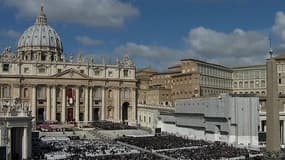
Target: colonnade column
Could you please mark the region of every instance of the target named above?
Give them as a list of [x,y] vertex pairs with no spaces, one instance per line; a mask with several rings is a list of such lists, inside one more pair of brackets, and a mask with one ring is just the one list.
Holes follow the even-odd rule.
[[105,106],[106,108],[105,103],[105,87],[100,88],[102,89],[102,96],[101,94],[102,100],[101,113],[101,120],[105,120],[105,109],[106,111]]
[[80,105],[79,107],[80,103],[79,100],[80,102],[79,93],[79,88],[77,85],[76,90],[76,97],[75,112],[75,121],[78,122],[79,122],[79,110],[80,108],[79,109]]
[[11,144],[11,129],[13,128],[7,128],[7,137],[6,142],[8,151],[7,155],[8,153],[7,157],[8,155],[8,160],[9,160],[13,157],[11,157],[12,152],[10,151],[12,151],[11,148],[12,147]]
[[36,91],[36,87],[34,84],[32,87],[32,117],[34,117],[33,121],[34,120],[35,121],[37,119],[36,114],[36,97],[37,99]]
[[89,91],[88,86],[87,86],[83,89],[85,89],[85,95],[84,93],[85,98],[85,102],[83,103],[85,103],[84,114],[84,121],[87,122],[88,122],[88,114],[89,100],[88,102],[89,98],[88,100],[89,95],[88,97]]
[[52,89],[52,102],[51,107],[52,105],[51,112],[51,120],[54,121],[56,120],[56,86],[53,86]]
[[49,121],[50,121],[51,117],[50,118],[51,114],[50,111],[51,113],[51,99],[50,90],[50,86],[47,86],[46,91],[47,96],[47,100],[46,115],[46,120]]
[[91,87],[89,91],[89,121],[93,121],[93,87]]
[[62,104],[61,108],[62,106],[61,110],[62,108],[61,118],[61,122],[64,123],[65,122],[66,112],[66,86],[62,86]]
[[24,127],[23,129],[22,144],[22,158],[23,160],[27,160],[29,157],[28,158],[28,153],[29,149],[28,151],[29,146],[28,137],[28,131],[27,127]]

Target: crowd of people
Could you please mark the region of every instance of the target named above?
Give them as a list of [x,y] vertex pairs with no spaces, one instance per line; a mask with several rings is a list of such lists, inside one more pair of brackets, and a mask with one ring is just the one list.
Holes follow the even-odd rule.
[[164,136],[158,136],[138,137],[124,137],[116,139],[118,141],[119,141],[146,149],[151,150],[167,149],[176,148],[187,147],[196,146],[200,146],[209,145],[210,143],[206,141],[200,140],[195,140],[178,137],[174,135],[166,135]]
[[143,159],[147,160],[158,159],[155,155],[144,153],[135,149],[122,145],[113,141],[91,140],[75,140],[53,141],[45,141],[37,140],[33,141],[32,148],[33,148],[32,155],[32,159],[36,160],[41,159],[67,159],[65,160],[72,159],[84,159],[89,160],[87,159],[105,160],[109,159],[116,160],[126,159],[135,160],[139,160]]
[[132,145],[140,147],[146,149],[151,150],[160,154],[166,155],[166,156],[181,160],[187,159],[196,160],[202,160],[227,158],[231,158],[252,159],[257,159],[255,160],[261,159],[262,154],[259,154],[262,152],[255,151],[251,151],[247,149],[243,148],[238,148],[234,147],[222,142],[210,142],[202,140],[195,140],[174,136],[176,135],[164,135],[166,136],[161,136],[139,137],[123,137],[116,140]]
[[182,149],[163,151],[159,152],[159,153],[175,158],[179,160],[183,160],[187,159],[196,160],[209,159],[213,160],[225,158],[228,159],[233,158],[248,159],[253,159],[258,160],[262,158],[257,151],[250,151],[244,148],[236,148],[232,146],[227,145],[226,143],[220,142],[215,142],[205,146],[196,148],[188,149]]
[[[95,135],[96,139],[86,139],[84,134],[84,139],[80,139],[79,136],[72,136],[60,139],[53,140],[48,138],[44,139],[33,139],[32,148],[32,159],[64,159],[68,160],[79,159],[89,160],[93,159],[100,160],[119,160],[123,159],[134,160],[164,160],[165,157],[170,157],[174,159],[183,160],[189,159],[192,160],[206,160],[231,159],[240,159],[257,160],[262,159],[263,156],[261,152],[253,151],[243,148],[237,148],[222,142],[212,142],[201,140],[195,140],[174,135],[162,134],[163,135],[151,136],[124,136],[113,140],[106,138],[98,139],[99,135]],[[134,129],[136,128],[125,124],[106,121],[98,121],[91,124],[92,128],[95,128],[107,130]]]
[[131,129],[137,129],[136,127],[127,125],[127,124],[122,123],[118,123],[107,121],[95,121],[90,124],[91,127],[105,130],[116,130]]

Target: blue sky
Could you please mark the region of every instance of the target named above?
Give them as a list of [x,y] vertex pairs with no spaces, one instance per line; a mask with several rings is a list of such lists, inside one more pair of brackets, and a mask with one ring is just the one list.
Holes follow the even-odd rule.
[[267,56],[268,44],[268,35],[271,34],[273,41],[273,48],[276,54],[280,54],[284,51],[285,43],[285,5],[284,1],[278,0],[271,1],[269,0],[59,0],[27,0],[23,1],[15,0],[0,0],[0,48],[11,46],[15,51],[17,42],[20,35],[30,26],[34,23],[34,20],[39,11],[41,4],[44,4],[48,20],[48,24],[54,28],[59,34],[62,40],[64,47],[64,51],[67,56],[71,54],[76,55],[80,53],[97,57],[120,57],[127,52],[139,68],[151,66],[160,70],[164,70],[168,67],[179,62],[180,59],[187,58],[197,58],[203,60],[228,66],[235,66],[257,64],[264,63]]

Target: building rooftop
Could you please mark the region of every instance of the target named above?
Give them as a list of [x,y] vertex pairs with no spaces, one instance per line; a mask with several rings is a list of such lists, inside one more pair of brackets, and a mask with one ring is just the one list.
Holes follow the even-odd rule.
[[211,65],[225,69],[231,69],[222,65],[211,63],[204,61],[196,59],[188,58],[187,59],[183,59],[180,61],[193,61],[199,63],[207,64]]
[[265,67],[267,66],[264,64],[260,64],[258,65],[250,65],[244,66],[232,67],[231,69],[235,70],[236,69],[241,69],[252,68]]

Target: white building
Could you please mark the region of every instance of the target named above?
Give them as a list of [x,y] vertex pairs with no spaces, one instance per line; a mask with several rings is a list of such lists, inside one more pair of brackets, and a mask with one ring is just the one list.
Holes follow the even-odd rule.
[[213,141],[222,141],[226,142],[230,144],[241,145],[245,145],[258,146],[258,131],[259,113],[258,115],[259,99],[256,97],[233,97],[227,94],[224,94],[218,97],[187,99],[176,100],[175,113],[173,114],[160,115],[161,119],[158,123],[158,127],[160,127],[162,131],[168,132],[176,134],[183,136],[188,136],[189,138],[202,139]]

